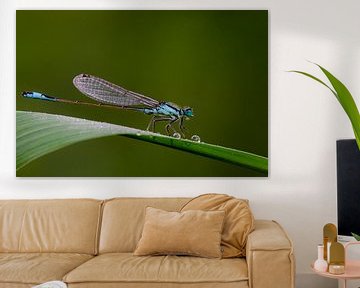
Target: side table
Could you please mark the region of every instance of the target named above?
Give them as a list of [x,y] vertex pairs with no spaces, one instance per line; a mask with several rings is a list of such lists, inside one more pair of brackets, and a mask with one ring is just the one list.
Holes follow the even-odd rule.
[[348,260],[347,257],[347,248],[352,245],[360,245],[360,244],[359,240],[358,242],[349,242],[344,245],[345,249],[345,272],[346,273],[337,275],[327,272],[322,272],[315,270],[313,264],[311,266],[312,270],[317,274],[323,277],[331,278],[336,279],[343,282],[343,288],[347,288],[347,281],[350,280],[360,279],[360,259],[358,260]]

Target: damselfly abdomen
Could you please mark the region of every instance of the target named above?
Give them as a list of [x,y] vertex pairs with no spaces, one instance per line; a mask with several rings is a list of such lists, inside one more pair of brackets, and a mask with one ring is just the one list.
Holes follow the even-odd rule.
[[161,102],[138,93],[127,90],[119,86],[97,77],[87,74],[80,74],[73,79],[73,83],[79,91],[88,97],[100,103],[98,104],[79,101],[75,101],[53,97],[37,92],[23,92],[22,96],[29,98],[57,102],[86,105],[112,107],[116,108],[129,109],[142,112],[148,115],[153,115],[147,127],[147,130],[155,131],[155,126],[157,122],[164,121],[168,122],[165,127],[168,135],[172,132],[177,133],[176,129],[172,126],[177,122],[179,125],[180,132],[184,137],[185,133],[184,120],[193,116],[192,108],[188,107],[182,108],[173,103],[167,102]]

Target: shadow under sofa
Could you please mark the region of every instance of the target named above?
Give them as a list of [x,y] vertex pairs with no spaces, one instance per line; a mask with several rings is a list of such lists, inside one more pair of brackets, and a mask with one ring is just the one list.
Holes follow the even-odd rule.
[[190,198],[116,198],[103,201],[92,199],[35,200],[0,200],[0,288],[29,287],[52,280],[63,280],[70,288],[95,287],[107,287],[136,288],[141,287],[158,288],[198,288],[202,287],[213,288],[240,288],[244,287],[257,288],[294,288],[294,260],[292,243],[278,223],[270,220],[255,220],[255,230],[249,235],[246,250],[246,258],[217,259],[183,256],[133,256],[133,252],[141,236],[144,219],[145,208],[149,206],[170,211],[179,211]]

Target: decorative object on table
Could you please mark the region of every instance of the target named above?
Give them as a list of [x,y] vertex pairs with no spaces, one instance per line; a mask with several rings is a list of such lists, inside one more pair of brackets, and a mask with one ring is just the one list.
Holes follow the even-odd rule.
[[65,288],[67,287],[66,283],[65,283],[61,281],[49,281],[51,282],[47,282],[36,286],[31,287],[34,288]]
[[340,286],[346,288],[349,280],[355,280],[360,279],[360,260],[350,260],[348,256],[349,252],[349,247],[352,246],[356,245],[360,245],[360,242],[349,242],[344,245],[345,255],[345,265],[338,265],[334,264],[330,266],[329,267],[330,272],[323,272],[319,271],[314,268],[314,265],[312,265],[313,271],[320,276],[334,279],[338,279],[340,281],[338,282],[343,281],[342,286]]
[[334,274],[343,274],[345,271],[345,251],[344,247],[341,243],[337,242],[332,242],[334,243],[331,243],[330,251],[330,255],[329,268],[329,273]]
[[[353,260],[349,259],[348,254],[348,247],[355,245],[360,245],[360,242],[349,242],[344,245],[341,243],[336,241],[330,242],[329,239],[337,239],[337,234],[335,238],[333,232],[337,230],[335,224],[328,223],[323,227],[324,235],[324,239],[326,238],[326,243],[331,243],[330,248],[328,255],[328,271],[321,270],[321,266],[320,269],[317,263],[316,265],[317,259],[311,266],[311,267],[315,273],[323,277],[338,279],[339,281],[343,281],[342,287],[347,288],[347,281],[350,280],[360,279],[360,260]],[[318,260],[321,255],[318,250]],[[322,250],[325,252],[327,249]]]
[[329,273],[332,274],[338,275],[346,273],[345,272],[345,265],[331,264],[329,266]]
[[[325,257],[323,257],[327,260],[328,266],[328,272],[332,274],[341,274],[345,272],[345,257],[344,246],[340,243],[337,242],[337,228],[335,224],[329,223],[323,226],[323,239],[324,245],[323,249]],[[314,268],[319,271],[321,270],[315,268],[315,263]]]
[[321,272],[326,272],[328,268],[328,264],[327,261],[324,260],[324,246],[323,244],[319,244],[318,247],[318,258],[315,262],[314,265],[314,269]]
[[360,150],[360,114],[357,107],[353,97],[349,91],[344,84],[328,71],[325,68],[315,63],[314,64],[318,66],[328,79],[333,87],[333,88],[328,85],[318,78],[308,73],[294,70],[289,72],[293,72],[297,73],[302,74],[322,84],[330,90],[335,96],[343,108],[347,115],[352,125],[352,126],[359,150]]
[[329,253],[331,245],[331,243],[336,242],[337,240],[337,226],[331,223],[327,223],[329,224],[324,225],[323,230],[323,242],[324,256],[324,260],[326,260],[329,264]]

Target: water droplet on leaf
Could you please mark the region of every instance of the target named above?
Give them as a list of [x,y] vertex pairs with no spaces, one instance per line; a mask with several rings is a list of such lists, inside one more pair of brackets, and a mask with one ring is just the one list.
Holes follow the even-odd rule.
[[178,133],[176,132],[171,136],[177,139],[180,139],[181,137],[182,136]]
[[201,140],[199,136],[197,135],[193,135],[192,137],[191,135],[191,140],[195,142],[201,142]]

